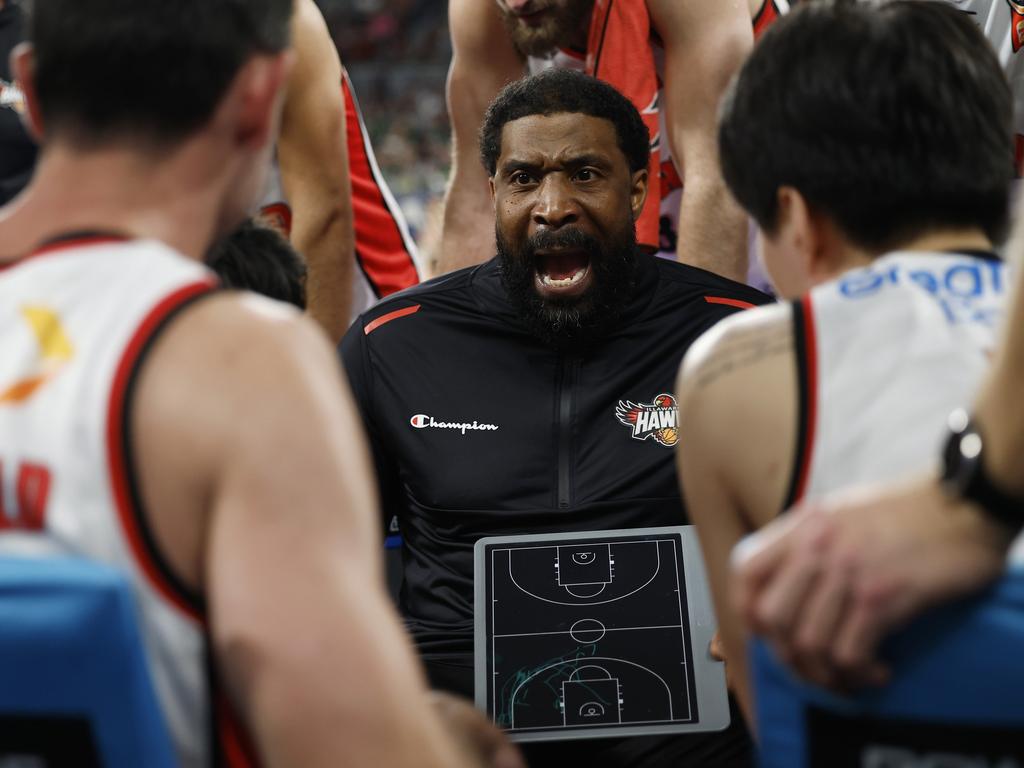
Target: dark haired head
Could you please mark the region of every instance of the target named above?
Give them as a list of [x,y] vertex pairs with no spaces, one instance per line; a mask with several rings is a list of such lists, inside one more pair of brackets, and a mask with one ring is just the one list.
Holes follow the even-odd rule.
[[650,138],[649,133],[638,111],[629,100],[614,88],[606,83],[577,71],[562,69],[550,69],[512,83],[504,88],[488,108],[480,132],[481,159],[487,172],[493,176],[501,148],[502,132],[506,124],[527,116],[575,113],[606,119],[614,125],[619,145],[626,158],[632,173],[647,167],[650,151]]
[[35,81],[43,119],[48,132],[60,132],[80,142],[95,143],[113,138],[133,137],[165,145],[184,138],[207,122],[243,64],[254,54],[280,52],[288,46],[292,0],[33,0],[28,30],[35,54]]
[[855,246],[881,252],[929,230],[979,227],[994,241],[1002,238],[1008,217],[1008,192],[1012,169],[1012,97],[996,56],[968,16],[941,3],[903,0],[882,5],[824,1],[806,4],[775,24],[759,42],[723,103],[719,134],[722,173],[735,196],[766,232],[773,233],[778,218],[777,193],[782,186],[794,187],[812,208],[831,218]]
[[218,276],[223,286],[227,288],[251,291],[281,301],[292,304],[300,309],[305,309],[305,286],[306,268],[301,258],[288,242],[277,232],[248,220],[233,233],[216,244],[207,255],[205,262]]

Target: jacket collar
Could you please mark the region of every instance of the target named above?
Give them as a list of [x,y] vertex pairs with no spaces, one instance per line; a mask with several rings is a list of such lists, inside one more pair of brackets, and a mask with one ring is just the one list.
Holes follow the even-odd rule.
[[[525,330],[525,326],[520,319],[515,307],[510,301],[501,279],[498,257],[497,256],[473,269],[470,278],[470,288],[483,313],[520,330]],[[652,299],[657,287],[659,276],[659,270],[654,257],[638,251],[637,255],[636,282],[635,290],[619,320],[617,330],[624,325],[634,321],[646,310]]]

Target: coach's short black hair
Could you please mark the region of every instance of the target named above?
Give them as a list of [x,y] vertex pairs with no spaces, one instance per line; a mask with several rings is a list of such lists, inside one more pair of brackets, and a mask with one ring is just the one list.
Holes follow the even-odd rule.
[[813,208],[829,216],[854,244],[883,251],[927,230],[977,226],[996,242],[1005,235],[1012,168],[1012,96],[994,51],[967,15],[942,3],[901,0],[883,5],[825,1],[806,4],[775,24],[761,39],[724,100],[718,133],[724,178],[738,200],[768,233],[777,225],[777,190],[784,185],[797,189]]
[[286,239],[276,231],[248,220],[234,232],[217,243],[206,256],[205,262],[218,276],[223,286],[227,288],[251,291],[305,309],[306,303],[305,284],[306,268],[302,259]]
[[36,84],[46,131],[57,131],[83,143],[96,143],[116,137],[167,144],[183,139],[208,121],[236,74],[251,54],[280,52],[288,47],[292,0],[32,0],[27,34],[35,49]]
[[507,123],[531,115],[551,115],[561,113],[577,113],[609,120],[615,127],[619,146],[627,160],[632,173],[647,167],[650,153],[650,137],[646,126],[634,105],[611,85],[577,71],[553,68],[511,83],[502,90],[488,108],[480,131],[480,148],[483,165],[490,175],[494,176],[501,146],[502,130]]

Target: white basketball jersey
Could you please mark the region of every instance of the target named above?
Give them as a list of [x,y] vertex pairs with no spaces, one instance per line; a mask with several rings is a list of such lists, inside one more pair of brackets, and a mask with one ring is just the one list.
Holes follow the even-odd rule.
[[210,691],[207,675],[204,619],[194,602],[173,587],[158,553],[153,553],[144,517],[140,512],[131,467],[127,413],[138,365],[156,334],[177,311],[216,286],[205,267],[154,241],[130,241],[88,237],[57,242],[0,271],[0,552],[30,554],[56,548],[123,569],[134,590],[148,662],[157,694],[182,766],[211,766]]
[[894,253],[819,287],[793,305],[800,388],[800,433],[794,475],[788,501],[820,497],[835,490],[865,483],[883,483],[936,467],[950,411],[970,405],[994,348],[1007,301],[1010,280],[1003,262],[974,256],[936,253]]

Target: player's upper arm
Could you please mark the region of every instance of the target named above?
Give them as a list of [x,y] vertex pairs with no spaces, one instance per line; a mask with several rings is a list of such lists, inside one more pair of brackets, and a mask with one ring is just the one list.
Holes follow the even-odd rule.
[[504,86],[524,74],[523,61],[513,47],[496,6],[493,0],[449,0],[449,23],[453,50],[447,85],[448,108],[452,127],[454,172],[465,175],[482,187],[483,197],[487,202],[486,176],[478,160],[478,133],[487,107]]
[[[243,292],[210,296],[189,309],[161,335],[140,377],[135,434],[147,466],[158,471],[143,471],[144,486],[159,489],[164,476],[195,491],[196,502],[209,517],[210,530],[236,520],[239,545],[228,546],[223,561],[245,558],[250,549],[241,544],[274,528],[292,529],[294,548],[277,554],[293,558],[297,547],[310,547],[320,553],[322,541],[331,539],[358,562],[373,564],[377,555],[373,491],[362,428],[333,349],[311,320],[285,305]],[[154,493],[146,502],[160,509],[178,500],[169,493]]]
[[694,462],[684,468],[687,475],[701,474],[695,464],[722,480],[753,529],[764,524],[778,513],[787,485],[796,440],[797,385],[790,305],[779,304],[743,311],[721,321],[692,345],[683,360],[676,390],[679,406],[680,435],[692,453]]
[[345,126],[345,110],[341,85],[342,78],[340,62],[323,18],[312,0],[299,0],[293,19],[293,42],[296,59],[289,79],[278,145],[278,155],[285,192],[294,210],[318,208],[349,214],[350,196]]
[[139,377],[134,434],[146,501],[162,545],[180,540],[182,527],[199,529],[198,564],[179,557],[174,565],[190,574],[206,598],[220,676],[244,714],[269,765],[399,764],[460,765],[426,702],[424,681],[385,594],[376,499],[363,433],[334,350],[311,320],[286,306],[251,295],[223,294],[204,299],[177,318],[160,337]]
[[670,145],[681,166],[687,184],[698,181],[708,172],[717,177],[716,125],[719,100],[732,76],[739,69],[753,45],[751,18],[746,4],[719,0],[646,0],[652,22],[665,47],[665,100],[663,104],[666,113]]
[[773,476],[773,470],[784,475],[788,457],[779,421],[795,410],[778,401],[793,376],[788,306],[775,306],[742,312],[724,320],[697,340],[685,356],[675,391],[679,405],[679,443],[676,462],[689,516],[697,527],[719,621],[719,632],[726,648],[731,679],[746,713],[750,711],[743,632],[730,608],[728,568],[731,550],[745,534],[767,521],[762,516],[779,501],[773,501],[774,487],[785,481]]

